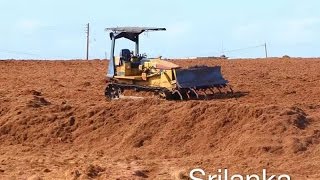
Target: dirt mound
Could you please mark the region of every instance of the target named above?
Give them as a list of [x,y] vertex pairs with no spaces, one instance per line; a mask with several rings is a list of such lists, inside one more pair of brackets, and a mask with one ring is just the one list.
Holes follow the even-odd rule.
[[[264,106],[246,105],[226,103],[196,102],[162,102],[161,100],[147,99],[131,102],[119,101],[114,104],[117,108],[112,110],[107,107],[99,107],[94,109],[94,114],[85,121],[74,133],[76,137],[75,143],[80,144],[87,141],[93,143],[96,147],[107,148],[109,153],[114,154],[114,156],[133,155],[137,155],[140,157],[155,157],[162,156],[166,158],[184,157],[189,155],[216,154],[227,154],[247,156],[254,154],[260,155],[264,153],[271,153],[280,155],[296,153],[296,137],[311,138],[313,131],[306,135],[304,130],[320,119],[317,119],[312,122],[306,113],[297,107]],[[88,146],[84,143],[84,147]]]
[[[94,178],[106,179],[123,178],[137,179],[148,178],[169,179],[175,177],[184,177],[190,168],[199,167],[211,169],[226,167],[237,172],[259,172],[263,167],[273,171],[287,173],[299,179],[320,178],[319,164],[320,122],[320,84],[320,60],[299,60],[291,59],[249,60],[180,60],[174,61],[182,66],[207,65],[221,65],[223,73],[240,96],[197,101],[167,101],[156,98],[150,98],[153,94],[141,92],[125,92],[128,96],[136,95],[143,98],[123,99],[108,101],[103,97],[105,84],[104,75],[107,65],[105,61],[0,61],[1,74],[0,79],[0,157],[3,157],[0,166],[0,177],[4,179],[13,177],[20,178],[36,177],[40,178],[65,178],[69,179]],[[13,169],[24,169],[24,171],[19,171]]]

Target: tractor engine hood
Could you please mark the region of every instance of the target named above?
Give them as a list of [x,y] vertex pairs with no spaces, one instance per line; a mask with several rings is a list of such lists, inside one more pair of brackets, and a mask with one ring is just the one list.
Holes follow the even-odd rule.
[[153,63],[151,64],[154,64],[155,68],[162,70],[168,70],[180,68],[180,66],[171,62],[159,59],[152,59],[149,61]]

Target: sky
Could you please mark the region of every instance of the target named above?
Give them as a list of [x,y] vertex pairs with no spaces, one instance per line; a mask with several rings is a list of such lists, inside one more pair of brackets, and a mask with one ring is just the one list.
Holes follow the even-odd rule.
[[[162,56],[170,58],[181,57],[210,56],[219,56],[223,54],[231,58],[264,57],[265,53],[262,44],[266,43],[269,56],[277,57],[285,55],[303,57],[320,57],[320,50],[320,1],[314,0],[262,0],[258,1],[246,0],[237,1],[225,0],[200,0],[196,1],[176,0],[124,0],[120,1],[100,0],[10,0],[0,0],[1,23],[0,30],[0,59],[85,59],[86,41],[85,27],[88,22],[91,28],[90,39],[90,58],[104,58],[110,56],[110,41],[108,32],[104,31],[105,27],[130,26],[165,27],[168,31],[160,32],[151,32],[143,34],[140,41],[140,53],[145,53],[150,57]],[[117,41],[116,56],[121,49],[128,48],[134,50],[134,44],[124,40]]]

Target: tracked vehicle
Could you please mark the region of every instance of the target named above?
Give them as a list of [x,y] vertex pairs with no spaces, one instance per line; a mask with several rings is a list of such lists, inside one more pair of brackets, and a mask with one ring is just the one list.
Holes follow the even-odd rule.
[[[215,93],[222,93],[227,90],[227,93],[232,93],[232,89],[228,85],[228,81],[223,78],[220,66],[211,67],[205,66],[198,66],[187,68],[183,68],[169,61],[162,60],[161,57],[157,58],[147,58],[146,55],[139,54],[139,37],[143,32],[158,31],[165,31],[165,28],[128,27],[118,27],[114,28],[106,28],[105,30],[110,31],[111,46],[111,50],[107,73],[107,85],[105,91],[105,96],[110,99],[119,98],[122,93],[126,90],[131,89],[138,91],[151,91],[165,99],[178,99],[182,100],[191,99],[195,99]],[[116,39],[125,38],[135,43],[135,50],[134,52],[127,49],[121,49],[119,57],[115,57],[115,51]]]

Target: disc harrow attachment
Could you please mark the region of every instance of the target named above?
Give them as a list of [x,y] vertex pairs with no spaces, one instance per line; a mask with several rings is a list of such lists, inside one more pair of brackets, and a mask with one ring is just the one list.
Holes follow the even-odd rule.
[[172,92],[172,99],[179,100],[189,100],[204,99],[208,99],[213,98],[219,96],[231,95],[233,94],[233,90],[231,86],[227,85],[223,86],[219,86],[203,88],[195,88],[179,89]]
[[214,86],[210,87],[203,88],[181,88],[170,91],[168,89],[164,88],[156,88],[144,86],[130,85],[121,84],[113,83],[109,83],[106,88],[105,91],[105,96],[109,99],[118,99],[122,95],[125,90],[143,91],[152,92],[157,95],[162,99],[171,100],[195,100],[208,99],[227,95],[231,95],[233,94],[233,90],[231,86],[229,85]]

